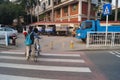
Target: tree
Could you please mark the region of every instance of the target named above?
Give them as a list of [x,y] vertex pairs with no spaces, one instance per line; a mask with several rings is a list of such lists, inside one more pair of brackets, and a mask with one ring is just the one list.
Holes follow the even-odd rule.
[[0,0],[0,4],[2,4],[4,1],[5,0]]
[[0,0],[0,4],[5,3],[7,2],[8,4],[9,0]]
[[111,3],[113,1],[111,0],[104,0],[107,2]]
[[[16,3],[18,3],[23,6],[27,14],[26,17],[27,15],[28,19],[26,20],[29,20],[29,18],[30,16],[30,22],[31,24],[33,22],[35,18],[32,14],[32,12],[35,6],[40,3],[39,0],[16,0]],[[29,21],[26,21],[28,22],[29,22]],[[34,19],[33,20],[33,18],[34,18]]]
[[[25,14],[24,10],[23,10],[22,6],[18,5],[19,4],[14,4],[10,2],[4,2],[0,4],[0,23],[3,24],[12,24],[13,20],[14,19],[19,17],[20,16],[24,16]],[[6,7],[6,5],[7,5],[7,6]]]

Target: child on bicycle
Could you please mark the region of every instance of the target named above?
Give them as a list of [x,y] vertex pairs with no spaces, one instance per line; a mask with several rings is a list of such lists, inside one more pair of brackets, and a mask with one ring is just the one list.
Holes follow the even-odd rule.
[[40,46],[39,41],[40,37],[39,36],[38,30],[35,26],[34,31],[34,42],[35,52],[35,56],[38,56],[40,51]]

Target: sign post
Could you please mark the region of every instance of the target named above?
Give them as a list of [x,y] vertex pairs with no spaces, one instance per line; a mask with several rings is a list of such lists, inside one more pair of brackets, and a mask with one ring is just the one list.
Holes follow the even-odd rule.
[[103,15],[107,16],[106,17],[106,33],[105,42],[105,46],[107,42],[107,38],[108,28],[108,15],[112,14],[111,13],[111,4],[104,4],[103,7]]

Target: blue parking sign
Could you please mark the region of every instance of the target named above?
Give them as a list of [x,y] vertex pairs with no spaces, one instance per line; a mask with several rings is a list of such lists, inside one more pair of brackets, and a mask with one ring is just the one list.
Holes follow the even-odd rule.
[[109,15],[111,14],[111,8],[112,10],[111,5],[112,4],[104,4],[103,7],[103,15],[106,15],[104,16]]

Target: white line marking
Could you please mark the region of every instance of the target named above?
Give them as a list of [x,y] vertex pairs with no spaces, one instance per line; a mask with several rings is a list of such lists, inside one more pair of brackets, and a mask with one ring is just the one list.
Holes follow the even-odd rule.
[[59,80],[57,79],[51,79],[39,78],[33,78],[20,76],[7,75],[0,74],[0,80]]
[[115,51],[115,53],[120,54],[119,52]]
[[116,54],[114,52],[110,51],[111,54]]
[[0,63],[0,67],[14,68],[23,69],[28,69],[37,70],[41,70],[54,71],[58,71],[71,72],[91,72],[91,70],[87,67],[70,67],[56,66],[52,66],[38,65],[31,65],[21,64],[7,63]]
[[[80,59],[60,59],[52,58],[54,59],[50,58],[38,58],[39,61],[43,61],[54,62],[68,62],[81,63],[85,63],[85,61]],[[11,56],[5,56],[1,55],[0,58],[1,59],[6,59],[19,60],[25,60],[25,57],[21,57]]]
[[41,53],[41,55],[52,56],[62,56],[75,57],[80,57],[80,54],[66,54],[68,53],[64,54],[58,54],[46,53]]
[[[80,54],[66,54],[68,53],[64,54],[62,54],[58,53],[60,54],[48,53],[40,53],[41,55],[46,56],[61,56],[74,57],[80,57]],[[26,52],[11,52],[5,51],[1,51],[0,53],[5,54],[24,54]]]
[[115,55],[118,57],[120,57],[120,55]]
[[7,51],[1,51],[0,53],[7,54],[24,54],[26,52],[13,52],[9,51],[11,52]]
[[46,58],[48,59],[44,58],[41,58],[37,60],[44,61],[57,62],[68,62],[81,63],[85,63],[85,61],[80,59],[54,59]]

